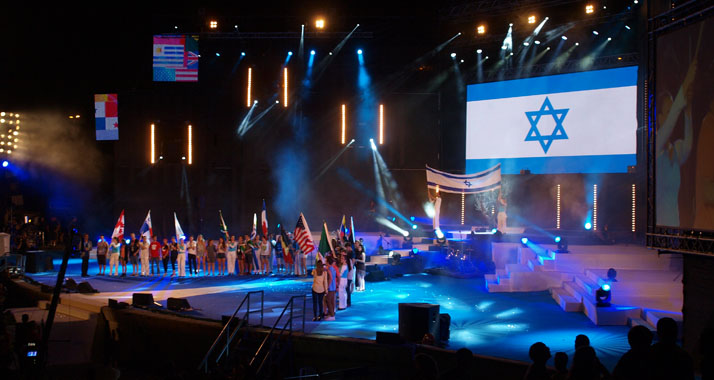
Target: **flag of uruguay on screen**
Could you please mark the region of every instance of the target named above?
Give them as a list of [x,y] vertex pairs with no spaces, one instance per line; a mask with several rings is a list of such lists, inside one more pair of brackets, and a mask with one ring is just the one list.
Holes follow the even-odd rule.
[[636,135],[637,67],[628,67],[469,85],[467,88],[466,143],[466,172],[482,171],[501,163],[502,174],[516,174],[525,168],[536,174],[573,173],[606,173],[627,172],[627,167],[636,164]]

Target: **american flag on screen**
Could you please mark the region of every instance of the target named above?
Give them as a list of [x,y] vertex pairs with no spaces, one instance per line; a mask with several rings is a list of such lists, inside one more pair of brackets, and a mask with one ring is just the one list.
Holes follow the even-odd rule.
[[198,64],[199,60],[198,41],[198,35],[154,35],[153,40],[153,81],[178,82],[198,82]]
[[303,253],[308,254],[312,252],[315,248],[308,225],[303,214],[301,213],[298,220],[294,233],[294,237]]

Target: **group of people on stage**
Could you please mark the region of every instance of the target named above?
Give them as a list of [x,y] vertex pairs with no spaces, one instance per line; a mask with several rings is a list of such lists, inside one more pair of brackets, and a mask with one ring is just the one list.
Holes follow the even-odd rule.
[[325,321],[335,320],[335,306],[339,311],[351,306],[351,296],[353,292],[361,292],[365,290],[365,268],[366,256],[364,248],[360,241],[351,242],[348,238],[340,242],[333,239],[332,248],[324,257],[320,255],[316,261],[315,267],[312,272],[313,278],[312,290],[313,310],[313,321],[327,320]]
[[[307,276],[307,254],[303,252],[290,233],[258,237],[244,236],[214,239],[206,239],[200,234],[195,240],[192,235],[186,239],[173,237],[160,240],[156,237],[136,236],[133,232],[128,240],[122,241],[116,237],[108,241],[101,235],[96,245],[96,258],[99,269],[97,275],[107,275],[107,261],[109,266],[109,276],[127,276],[127,268],[131,263],[132,271],[131,276],[147,276],[160,275],[163,266],[163,275],[167,275],[170,265],[172,270],[171,275],[179,277],[192,276],[256,275],[281,274],[301,276]],[[89,259],[93,246],[88,234],[85,234],[79,248],[82,261],[82,277],[88,276]]]

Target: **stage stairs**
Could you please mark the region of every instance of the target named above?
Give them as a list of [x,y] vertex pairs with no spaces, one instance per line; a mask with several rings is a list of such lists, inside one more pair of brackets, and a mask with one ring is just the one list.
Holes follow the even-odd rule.
[[[571,246],[568,253],[556,253],[557,247],[552,245],[505,243],[492,243],[492,254],[496,269],[495,273],[485,275],[485,286],[489,292],[509,292],[548,291],[565,312],[583,312],[596,325],[645,325],[652,330],[660,318],[670,317],[681,323],[682,294],[681,271],[681,261],[671,255],[660,256],[642,247],[630,246]],[[596,307],[595,293],[604,283],[610,283],[612,298],[610,307]],[[617,270],[617,281],[609,282],[607,276],[609,267]]]

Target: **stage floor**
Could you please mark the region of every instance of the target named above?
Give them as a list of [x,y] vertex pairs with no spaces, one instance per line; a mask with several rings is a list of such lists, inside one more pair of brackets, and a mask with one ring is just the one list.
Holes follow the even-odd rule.
[[[403,276],[381,283],[367,283],[367,291],[352,294],[352,307],[337,313],[336,321],[312,322],[311,297],[307,299],[308,309],[306,333],[373,339],[376,331],[396,332],[398,328],[398,302],[424,302],[441,304],[441,313],[451,314],[451,337],[446,348],[455,349],[466,347],[478,354],[527,361],[530,344],[541,341],[549,347],[553,355],[559,351],[566,352],[572,361],[574,352],[573,345],[576,334],[587,334],[602,363],[612,369],[621,355],[629,349],[626,326],[595,326],[583,313],[565,313],[547,292],[487,293],[483,279],[461,279],[423,274]],[[152,292],[156,301],[164,305],[167,297],[187,298],[192,307],[198,309],[184,314],[220,320],[221,316],[232,314],[246,291],[265,290],[265,325],[271,326],[291,295],[310,294],[311,279],[279,276],[261,277],[204,277],[177,279],[169,277],[124,277],[92,276],[87,279],[100,293],[93,295],[76,295],[105,305],[109,297],[131,303],[131,294],[135,292]],[[47,272],[27,275],[42,283],[54,286],[56,273]],[[80,259],[71,259],[66,275],[80,282]],[[97,274],[97,265],[91,262],[89,274]],[[55,268],[59,268],[60,261],[55,259]]]

